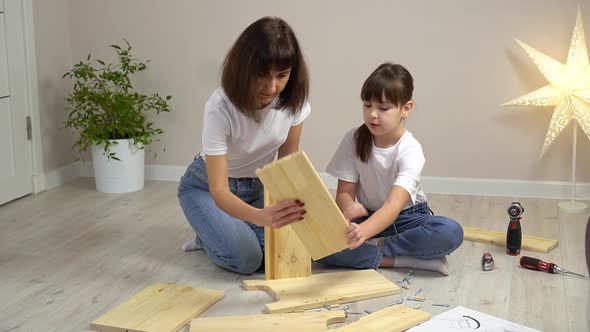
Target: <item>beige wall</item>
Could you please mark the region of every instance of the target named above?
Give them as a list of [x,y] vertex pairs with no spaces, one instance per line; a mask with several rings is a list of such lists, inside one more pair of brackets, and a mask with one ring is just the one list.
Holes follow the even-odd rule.
[[[543,159],[538,159],[552,110],[537,108],[499,108],[500,104],[548,83],[512,38],[514,36],[560,61],[565,62],[578,6],[578,0],[418,1],[275,1],[191,1],[103,0],[47,1],[35,0],[35,17],[44,138],[45,169],[71,163],[70,138],[55,128],[63,120],[61,99],[64,93],[64,84],[59,79],[64,68],[91,52],[107,59],[110,55],[107,45],[126,38],[134,45],[136,57],[152,59],[150,71],[137,79],[142,89],[173,95],[173,113],[160,116],[156,121],[166,132],[161,142],[151,148],[159,158],[146,160],[150,164],[184,165],[199,151],[202,108],[209,94],[217,87],[219,67],[225,53],[240,32],[250,23],[264,15],[284,16],[297,33],[310,65],[312,80],[311,99],[313,114],[305,124],[302,145],[318,169],[323,170],[344,133],[362,120],[359,93],[363,80],[382,60],[404,64],[414,75],[416,109],[406,125],[422,143],[427,159],[424,176],[559,181],[567,181],[570,176],[572,130],[567,129]],[[580,132],[578,147],[578,181],[590,182],[590,141]],[[582,13],[586,23],[586,35],[590,43],[590,5],[582,3]]]
[[35,33],[39,102],[40,121],[42,137],[41,146],[43,153],[43,168],[47,172],[70,164],[74,159],[71,147],[74,141],[70,132],[62,128],[65,119],[64,104],[64,99],[70,87],[69,82],[61,80],[62,75],[72,66],[72,54],[71,33],[74,28],[70,25],[71,9],[70,0],[33,0],[33,10]]

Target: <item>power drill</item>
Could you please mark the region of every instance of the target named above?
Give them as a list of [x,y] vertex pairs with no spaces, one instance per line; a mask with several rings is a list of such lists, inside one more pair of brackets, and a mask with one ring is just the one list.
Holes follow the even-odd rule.
[[521,216],[524,211],[524,209],[519,202],[512,202],[507,210],[510,220],[507,231],[506,244],[506,253],[512,256],[516,256],[520,254],[522,239],[522,231],[520,222]]

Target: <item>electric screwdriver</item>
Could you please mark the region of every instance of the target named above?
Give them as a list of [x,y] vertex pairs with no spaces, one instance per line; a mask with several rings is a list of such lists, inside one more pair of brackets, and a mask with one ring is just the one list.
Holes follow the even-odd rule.
[[519,202],[512,202],[507,210],[510,220],[507,231],[506,244],[506,253],[509,255],[515,256],[520,254],[522,239],[522,231],[520,222],[521,216],[524,211],[524,209]]

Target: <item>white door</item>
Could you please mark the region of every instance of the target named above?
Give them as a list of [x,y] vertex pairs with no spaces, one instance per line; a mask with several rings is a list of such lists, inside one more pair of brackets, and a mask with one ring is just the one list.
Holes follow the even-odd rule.
[[27,136],[27,126],[26,73],[26,64],[24,50],[23,11],[21,0],[0,0],[0,204],[4,203],[31,193],[33,189],[31,151],[31,144]]

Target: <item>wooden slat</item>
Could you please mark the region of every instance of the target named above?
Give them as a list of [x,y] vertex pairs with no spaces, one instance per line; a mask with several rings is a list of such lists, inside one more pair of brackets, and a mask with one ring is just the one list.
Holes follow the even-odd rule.
[[[265,229],[265,276],[267,280],[301,277],[311,276],[311,257],[304,246],[299,239],[290,226],[286,226],[279,229],[275,229],[267,227]],[[276,203],[265,189],[265,206],[269,206]]]
[[278,201],[286,199],[299,199],[305,203],[305,208],[307,212],[303,221],[290,225],[293,229],[313,259],[316,260],[348,248],[345,237],[345,233],[348,227],[348,223],[341,212],[309,160],[303,151],[299,151],[276,161],[260,169],[256,173],[274,199]]
[[[463,226],[464,234],[464,240],[474,241],[502,246],[506,246],[506,232],[495,231]],[[558,246],[559,241],[550,239],[546,239],[538,237],[523,235],[522,240],[522,249],[534,251],[543,253],[547,253]]]
[[91,327],[99,331],[118,332],[125,332],[129,331],[138,332],[172,332],[177,331],[224,296],[224,291],[196,288],[171,284],[155,284],[138,293],[126,302],[116,307],[91,323]]
[[273,280],[247,280],[243,283],[245,290],[263,290],[269,292],[278,301],[266,305],[267,311],[271,313],[283,313],[320,307],[325,304],[345,303],[401,293],[400,288],[374,270],[359,270],[354,271],[318,274],[308,277]]
[[313,332],[328,331],[327,325],[335,323],[343,323],[346,318],[345,312],[340,310],[333,311],[298,313],[254,315],[207,318],[197,318],[192,321],[190,327],[190,332],[274,332],[278,331],[283,332],[295,332],[308,331]]
[[388,332],[401,332],[429,320],[431,318],[431,314],[423,311],[399,305],[395,305],[381,310],[372,314],[362,317],[357,321],[342,327],[334,330],[334,331],[345,332],[367,332],[371,331]]

